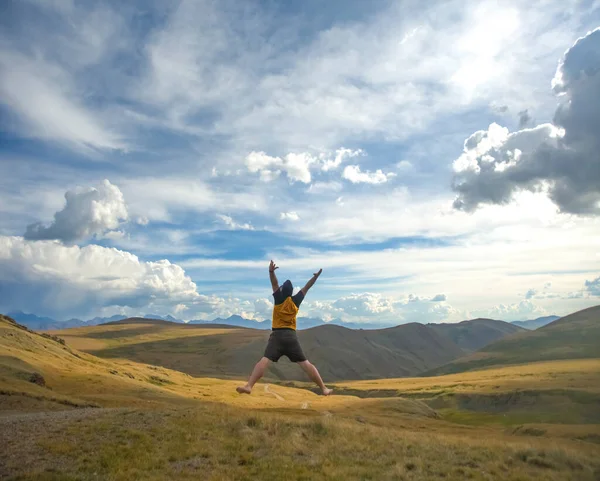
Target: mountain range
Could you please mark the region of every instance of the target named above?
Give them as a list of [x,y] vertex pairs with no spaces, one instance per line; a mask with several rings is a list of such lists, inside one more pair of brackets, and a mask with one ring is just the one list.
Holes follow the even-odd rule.
[[552,315],[550,316],[540,317],[535,319],[522,321],[514,321],[511,323],[529,330],[534,330],[544,326],[559,319],[561,316]]
[[449,374],[505,365],[512,365],[543,361],[571,359],[586,359],[600,358],[600,306],[595,306],[560,318],[542,327],[532,331],[523,330],[516,334],[499,339],[484,346],[477,352],[455,360],[445,365],[429,371],[425,375],[436,375]]
[[[122,320],[129,317],[122,315],[115,315],[108,317],[97,317],[87,320],[74,318],[64,321],[59,321],[50,317],[46,317],[20,311],[15,311],[6,314],[18,322],[33,330],[56,330],[68,328],[91,326]],[[298,330],[302,330],[323,325],[335,325],[352,329],[364,329],[372,330],[393,327],[391,324],[378,322],[374,323],[355,323],[345,322],[340,319],[335,319],[331,321],[324,321],[318,318],[299,317],[297,321]],[[268,320],[262,321],[247,319],[238,315],[233,315],[226,318],[218,318],[211,320],[191,320],[187,324],[196,325],[210,325],[217,324],[268,330],[272,327]],[[530,330],[539,328],[559,318],[559,316],[548,316],[535,319],[522,321],[514,321],[510,324]],[[170,315],[164,316],[156,314],[146,314],[141,318],[163,320],[178,323],[186,322]],[[444,326],[439,328],[444,331]],[[447,324],[435,324],[441,326]]]
[[[331,323],[300,330],[298,336],[307,357],[318,365],[322,375],[333,380],[413,376],[455,360],[475,351],[481,346],[513,334],[528,331],[509,323],[487,319],[479,319],[456,324],[443,325],[412,323],[380,329],[352,329]],[[108,323],[91,330],[85,327],[51,332],[63,339],[71,346],[102,358],[129,359],[144,363],[163,366],[197,376],[226,377],[248,375],[247,370],[262,356],[270,331],[262,329],[252,329],[215,322],[207,323],[175,323],[163,320],[139,318],[129,318]],[[286,357],[270,367],[270,376],[279,380],[303,380],[303,375]]]

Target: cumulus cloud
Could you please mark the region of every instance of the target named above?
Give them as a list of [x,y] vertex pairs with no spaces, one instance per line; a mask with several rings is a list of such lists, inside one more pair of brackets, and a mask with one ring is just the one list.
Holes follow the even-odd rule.
[[217,213],[217,217],[221,222],[232,230],[254,230],[254,227],[249,223],[245,223],[241,224],[234,221],[232,217],[226,215],[218,214]]
[[184,304],[180,303],[181,304],[177,304],[174,309],[175,314],[180,314],[184,312],[190,308]]
[[442,302],[447,300],[447,296],[444,294],[438,294],[430,299],[431,302]]
[[376,293],[364,293],[362,294],[355,294],[343,297],[333,302],[332,306],[341,310],[349,315],[358,317],[371,316],[394,313],[393,300]]
[[267,319],[271,317],[273,308],[273,302],[268,299],[262,298],[254,300],[254,305],[254,312],[258,318]]
[[93,245],[82,247],[65,245],[55,241],[29,241],[21,237],[0,236],[0,307],[7,310],[27,308],[34,312],[61,313],[66,312],[74,314],[108,306],[122,306],[137,307],[164,304],[172,306],[189,302],[201,303],[203,299],[198,293],[195,284],[181,267],[166,260],[151,262],[140,261],[138,257],[125,251]]
[[599,215],[600,209],[600,29],[596,29],[578,40],[567,50],[559,64],[552,86],[559,102],[552,124],[544,124],[512,133],[496,124],[492,124],[488,131],[478,131],[465,141],[464,152],[454,163],[453,189],[459,194],[454,203],[455,208],[471,212],[483,203],[508,204],[513,198],[514,194],[520,191],[545,192],[561,212],[582,215]]
[[552,284],[548,282],[544,284],[543,289],[539,290],[534,288],[528,289],[525,295],[525,300],[538,299],[550,299],[565,298],[565,296],[554,292],[549,291]]
[[517,303],[509,304],[500,304],[489,309],[471,311],[471,315],[475,317],[481,317],[490,318],[507,321],[524,320],[539,317],[547,314],[546,310],[535,304],[530,300],[525,300]]
[[342,147],[333,152],[323,152],[314,155],[310,153],[306,152],[295,153],[291,152],[282,157],[273,157],[261,151],[253,151],[245,158],[245,163],[249,171],[253,173],[259,173],[261,181],[268,182],[275,180],[283,172],[285,172],[290,182],[301,182],[307,184],[311,183],[312,178],[311,169],[320,168],[321,171],[325,172],[337,169],[342,163],[349,159],[363,154],[362,149],[354,150]]
[[333,158],[329,157],[329,158],[323,153],[323,162],[321,167],[323,171],[335,170],[346,160],[363,154],[363,151],[361,149],[355,150],[344,148],[337,149]]
[[525,297],[527,299],[531,299],[537,294],[537,290],[535,289],[530,289],[526,292]]
[[281,172],[285,172],[288,178],[291,183],[298,181],[307,184],[311,182],[311,176],[310,167],[318,162],[317,158],[308,153],[289,153],[282,158],[278,157],[272,157],[263,152],[259,152],[253,151],[246,157],[245,162],[247,167],[250,172],[254,173],[258,172],[262,181],[268,182],[277,178]]
[[65,193],[66,206],[54,215],[54,220],[50,225],[46,226],[39,222],[29,225],[23,237],[30,240],[45,240],[54,239],[69,243],[95,236],[105,236],[119,227],[122,221],[128,220],[128,214],[123,195],[117,186],[111,184],[108,180],[104,180],[102,184],[97,188],[76,189]]
[[296,212],[292,211],[290,212],[283,212],[280,214],[280,218],[281,220],[285,220],[298,221],[300,217],[299,216]]
[[385,174],[380,168],[374,172],[367,171],[362,173],[359,165],[350,165],[345,168],[342,175],[343,178],[355,184],[360,183],[379,184],[387,182],[389,178],[394,177],[393,173]]
[[332,302],[318,301],[311,304],[312,314],[321,315],[326,321],[337,317],[351,322],[374,320],[393,323],[419,322],[423,323],[457,319],[459,312],[446,302],[446,296],[441,294],[431,297],[420,297],[411,294],[403,298],[397,298],[376,293],[365,292],[342,297]]
[[585,288],[586,292],[593,296],[599,296],[600,298],[600,277],[597,278],[591,281],[585,281]]

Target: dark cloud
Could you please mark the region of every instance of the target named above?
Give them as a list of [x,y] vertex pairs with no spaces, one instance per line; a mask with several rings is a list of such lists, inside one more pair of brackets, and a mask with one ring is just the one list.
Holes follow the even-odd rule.
[[526,110],[521,111],[518,113],[519,117],[519,129],[522,129],[527,126],[532,119],[528,112],[527,108]]
[[453,181],[453,188],[458,195],[454,203],[455,208],[466,211],[473,211],[481,204],[508,204],[517,191],[545,192],[562,212],[580,215],[600,215],[600,29],[596,29],[577,41],[564,55],[552,84],[559,101],[552,124],[545,124],[511,133],[493,123],[489,130],[475,133],[466,141],[464,154],[454,162],[455,175]]

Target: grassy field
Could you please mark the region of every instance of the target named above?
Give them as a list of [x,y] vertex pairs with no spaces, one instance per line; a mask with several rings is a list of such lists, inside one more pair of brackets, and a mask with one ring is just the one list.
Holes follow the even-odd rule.
[[[599,385],[599,360],[583,360],[480,371],[463,375],[339,383],[335,395],[324,399],[299,384],[293,387],[260,382],[250,397],[235,393],[236,380],[195,377],[166,368],[119,359],[102,359],[78,350],[69,343],[32,333],[0,318],[0,446],[0,479],[23,480],[156,480],[173,479],[238,480],[264,479],[317,480],[321,479],[424,480],[434,479],[513,480],[600,480],[600,430],[597,422],[538,422],[534,417],[518,419],[519,405],[508,403],[503,413],[447,404],[446,397],[508,394],[526,390],[583,392],[592,395],[589,412],[593,412]],[[545,399],[538,399],[538,409],[551,409]],[[496,419],[505,413],[514,416],[504,423]],[[564,407],[567,412],[574,405],[571,399]],[[121,342],[115,337],[106,342]]]

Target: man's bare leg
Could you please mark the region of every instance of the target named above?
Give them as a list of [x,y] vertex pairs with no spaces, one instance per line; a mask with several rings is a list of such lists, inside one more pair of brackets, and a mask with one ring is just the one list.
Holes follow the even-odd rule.
[[313,382],[317,384],[321,390],[323,395],[327,396],[331,394],[334,390],[328,388],[324,385],[323,381],[316,367],[307,360],[307,361],[300,362],[298,363],[307,374]]
[[236,389],[238,393],[243,394],[250,394],[255,383],[263,376],[266,369],[270,361],[267,357],[262,357],[260,361],[256,364],[252,372],[246,385],[244,386],[238,386]]

